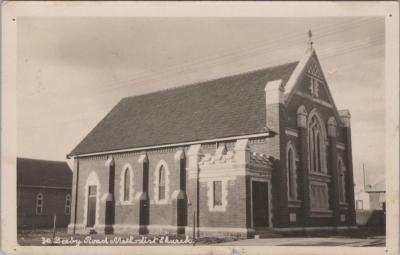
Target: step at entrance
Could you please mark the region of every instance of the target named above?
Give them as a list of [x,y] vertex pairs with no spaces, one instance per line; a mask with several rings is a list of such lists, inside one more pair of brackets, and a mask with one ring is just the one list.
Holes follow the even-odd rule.
[[254,238],[256,236],[258,236],[260,238],[278,238],[283,236],[279,233],[273,232],[271,229],[267,228],[255,228]]

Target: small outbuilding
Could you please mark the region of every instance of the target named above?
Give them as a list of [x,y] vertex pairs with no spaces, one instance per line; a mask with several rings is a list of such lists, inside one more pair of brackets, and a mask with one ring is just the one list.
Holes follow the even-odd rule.
[[17,228],[44,228],[53,226],[54,216],[56,216],[57,227],[65,227],[69,224],[71,209],[72,171],[66,162],[60,161],[53,161],[23,158],[17,158]]

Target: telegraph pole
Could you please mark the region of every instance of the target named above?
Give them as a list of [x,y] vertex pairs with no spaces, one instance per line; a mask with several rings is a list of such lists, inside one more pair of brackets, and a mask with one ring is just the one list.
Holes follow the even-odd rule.
[[366,180],[365,167],[365,163],[363,163],[363,188],[364,186],[363,191],[367,190],[366,189]]

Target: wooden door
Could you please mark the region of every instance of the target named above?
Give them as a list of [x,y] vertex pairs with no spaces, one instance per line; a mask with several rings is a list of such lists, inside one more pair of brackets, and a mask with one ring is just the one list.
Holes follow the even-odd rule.
[[255,181],[253,182],[252,183],[252,193],[253,215],[253,224],[255,228],[258,227],[268,227],[269,223],[268,206],[268,183],[264,182],[259,182]]
[[96,211],[96,202],[97,186],[95,185],[90,185],[88,191],[88,203],[87,222],[87,226],[89,227],[93,227],[95,223]]

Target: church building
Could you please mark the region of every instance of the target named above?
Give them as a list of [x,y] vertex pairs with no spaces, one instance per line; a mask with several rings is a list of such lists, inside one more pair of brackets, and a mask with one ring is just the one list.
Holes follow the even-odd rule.
[[151,93],[123,98],[73,150],[68,156],[74,160],[70,233],[79,233],[184,234],[192,236],[230,236],[249,237],[260,231],[285,231],[329,229],[345,229],[355,225],[355,216],[350,115],[349,110],[339,110],[335,104],[315,51],[311,46],[300,61]]

